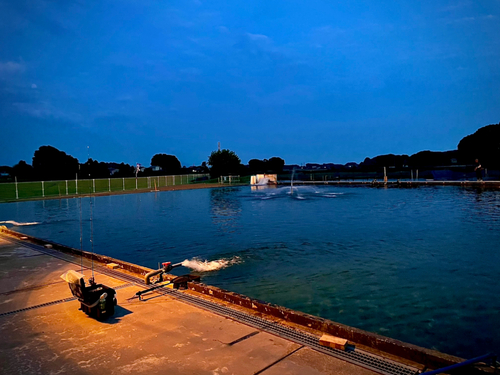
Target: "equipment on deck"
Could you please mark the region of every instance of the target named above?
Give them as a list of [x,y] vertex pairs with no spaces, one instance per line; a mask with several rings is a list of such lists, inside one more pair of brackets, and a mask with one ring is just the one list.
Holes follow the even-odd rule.
[[[182,290],[187,289],[188,282],[200,282],[200,276],[190,274],[186,275],[178,276],[166,283],[164,283],[163,275],[165,275],[174,268],[184,265],[181,263],[172,264],[171,262],[165,262],[161,264],[164,267],[150,272],[145,275],[145,285],[155,284],[154,286],[144,290],[138,291],[132,298],[138,297],[141,301],[141,295],[162,287],[169,286],[174,289],[180,289]],[[150,280],[157,275],[158,279],[153,282]]]
[[170,271],[174,268],[181,266],[182,266],[182,262],[180,263],[173,264],[170,262],[166,262],[162,263],[163,268],[149,272],[145,276],[145,284],[147,285],[151,284],[151,278],[154,276],[159,276],[159,280],[156,282],[162,282],[163,280],[163,275]]
[[67,282],[72,293],[81,303],[81,310],[88,315],[100,320],[104,320],[114,314],[114,309],[117,304],[116,293],[114,289],[101,284],[95,284],[93,277],[89,281],[89,286],[85,285],[84,275],[71,269],[60,277]]

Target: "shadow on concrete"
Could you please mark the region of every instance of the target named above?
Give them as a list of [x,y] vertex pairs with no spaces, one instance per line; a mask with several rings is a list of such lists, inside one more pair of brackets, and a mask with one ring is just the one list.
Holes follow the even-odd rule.
[[[143,302],[150,301],[150,300],[162,297],[164,297],[163,295],[157,294],[156,295],[150,294],[152,295],[142,295],[140,302]],[[146,298],[144,297],[146,296]]]
[[114,315],[102,321],[102,323],[107,324],[115,324],[120,322],[121,318],[127,315],[132,314],[132,311],[125,308],[119,305],[118,305],[116,306],[115,307],[115,311]]

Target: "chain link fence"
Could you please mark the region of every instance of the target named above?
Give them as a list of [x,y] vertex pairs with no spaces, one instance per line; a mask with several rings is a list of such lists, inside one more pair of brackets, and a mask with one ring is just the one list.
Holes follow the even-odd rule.
[[207,177],[209,174],[189,174],[187,175],[175,175],[143,177],[97,179],[45,181],[0,183],[0,202],[31,199],[48,197],[81,195],[84,194],[126,191],[151,189],[156,190],[163,187],[189,184],[196,180]]

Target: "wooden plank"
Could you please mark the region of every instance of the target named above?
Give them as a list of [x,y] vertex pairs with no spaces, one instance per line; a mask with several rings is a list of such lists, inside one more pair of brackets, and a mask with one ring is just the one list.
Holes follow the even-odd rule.
[[346,350],[346,347],[348,343],[349,342],[345,339],[325,334],[319,339],[319,341],[320,345],[333,348],[342,350]]

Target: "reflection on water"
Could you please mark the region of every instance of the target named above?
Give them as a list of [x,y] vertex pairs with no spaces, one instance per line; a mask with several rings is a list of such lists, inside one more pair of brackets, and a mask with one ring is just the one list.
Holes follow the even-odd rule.
[[233,233],[238,229],[238,220],[241,215],[241,205],[239,197],[235,193],[235,188],[223,188],[219,189],[210,189],[210,204],[211,216],[213,224],[219,227],[222,232]]
[[[489,352],[500,352],[500,321],[497,317],[500,309],[500,300],[496,297],[500,280],[500,191],[453,187],[424,187],[415,189],[315,186],[293,186],[268,189],[228,188],[102,197],[94,198],[94,243],[97,252],[150,267],[164,261],[181,262],[186,259],[199,259],[203,266],[214,270],[202,274],[203,282],[416,344],[465,357],[471,357]],[[0,220],[40,224],[13,228],[19,231],[79,248],[79,216],[78,199],[0,204]],[[89,249],[89,199],[82,200],[84,248]],[[223,267],[211,261],[234,260]],[[173,271],[184,273],[181,266]]]

